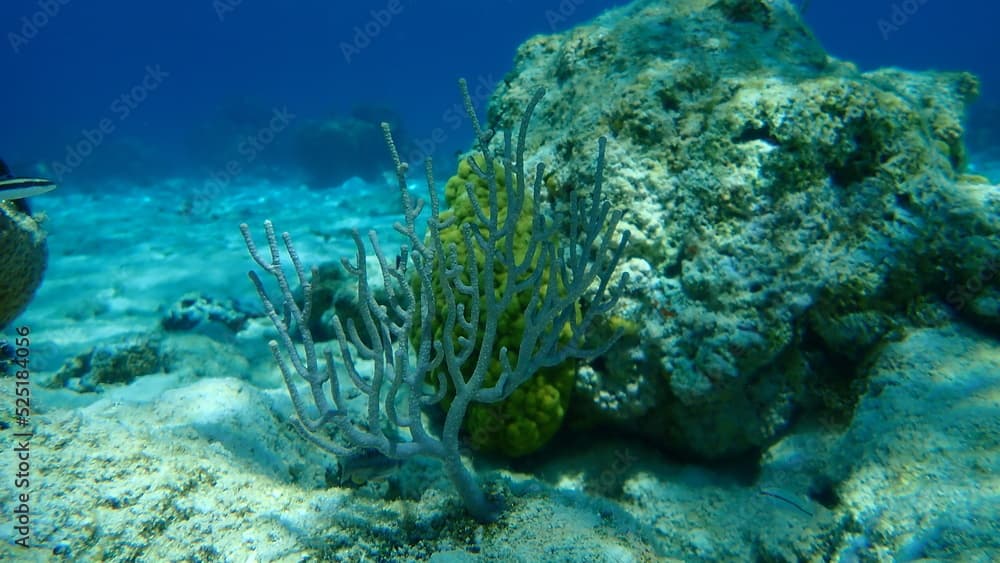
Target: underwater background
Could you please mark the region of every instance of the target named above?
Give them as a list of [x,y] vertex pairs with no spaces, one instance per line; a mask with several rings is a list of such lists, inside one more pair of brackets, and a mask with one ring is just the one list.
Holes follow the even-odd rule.
[[[1000,106],[1000,5],[982,0],[735,0],[342,2],[9,0],[0,5],[0,157],[12,173],[0,184],[0,561],[992,561],[1000,559]],[[287,327],[292,350],[310,350],[302,325],[339,366],[355,364],[363,380],[379,368],[371,353],[347,358],[336,342],[336,319],[364,320],[356,283],[339,262],[356,254],[351,232],[377,229],[386,263],[366,247],[373,296],[384,302],[386,268],[410,275],[421,267],[400,248],[401,191],[428,199],[421,161],[433,158],[434,191],[460,225],[478,220],[462,185],[489,187],[475,175],[474,136],[457,83],[463,77],[493,152],[501,150],[502,129],[518,127],[535,90],[545,87],[524,140],[526,162],[502,161],[510,175],[531,180],[542,163],[541,204],[524,212],[555,218],[603,174],[603,200],[623,213],[620,224],[599,216],[616,244],[631,235],[620,257],[608,248],[585,253],[620,293],[580,339],[601,354],[547,366],[497,406],[472,406],[455,449],[499,512],[485,519],[458,493],[445,456],[328,455],[314,440],[352,441],[340,427],[305,433],[294,421],[317,413],[292,401],[267,341],[282,337],[246,274],[258,271],[274,304],[304,292],[285,256],[292,287],[286,296],[250,258],[240,224],[266,249],[264,220],[290,233],[313,286],[314,314]],[[366,389],[341,372],[347,418],[366,432],[411,438],[388,418],[371,421]],[[502,344],[516,354],[531,306],[525,299],[498,314]],[[26,177],[50,180],[59,188],[34,197],[4,200]],[[454,391],[419,417],[434,434],[441,433]],[[408,173],[399,186],[380,123],[386,121]],[[592,287],[569,310],[599,309],[603,295]],[[490,352],[490,385],[501,371],[496,348]],[[531,229],[519,222],[516,247],[527,246]],[[533,290],[548,291],[548,271]]]
[[[8,85],[3,92],[4,135],[0,139],[0,155],[16,170],[66,160],[68,147],[80,140],[81,130],[95,128],[104,117],[115,121],[115,132],[62,183],[69,188],[95,180],[106,190],[109,179],[149,183],[168,176],[205,177],[229,157],[239,127],[257,129],[275,107],[284,108],[303,119],[320,119],[361,109],[382,108],[398,118],[412,139],[430,139],[442,123],[441,115],[456,101],[455,81],[460,75],[489,90],[508,73],[515,48],[533,34],[565,31],[622,2],[571,0],[538,4],[516,0],[490,0],[472,5],[448,0],[399,6],[400,16],[357,36],[383,4],[367,2],[344,4],[307,0],[291,8],[269,2],[208,2],[139,4],[116,1],[87,6],[58,0],[38,17],[38,2],[14,0],[0,6],[9,46],[0,55]],[[907,14],[900,1],[831,1],[809,1],[804,18],[828,52],[866,70],[888,65],[911,69],[968,70],[982,79],[982,95],[972,110],[996,126],[1000,89],[1000,71],[994,57],[1000,45],[995,30],[996,5],[985,0],[913,1],[913,15]],[[136,107],[113,103],[141,82],[151,65],[165,73],[162,84]],[[448,141],[428,144],[435,156],[451,156],[465,148],[472,131],[463,125],[452,132],[448,121]],[[292,157],[271,149],[259,157],[273,162],[283,176],[302,172]],[[976,148],[989,149],[988,133],[970,138]]]

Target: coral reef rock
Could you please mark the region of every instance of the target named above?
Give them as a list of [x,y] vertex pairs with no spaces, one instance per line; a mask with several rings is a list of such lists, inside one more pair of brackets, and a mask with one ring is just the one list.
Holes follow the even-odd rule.
[[995,326],[998,289],[996,266],[1000,251],[1000,191],[962,175],[965,159],[962,117],[980,87],[972,74],[882,69],[866,72],[828,55],[800,19],[792,3],[784,0],[638,1],[564,33],[536,37],[521,45],[513,68],[490,100],[490,125],[514,126],[526,102],[539,87],[547,88],[528,133],[529,163],[547,162],[547,196],[558,205],[568,205],[571,190],[592,187],[598,135],[608,136],[605,195],[627,212],[622,226],[631,230],[634,241],[622,266],[633,278],[613,323],[639,327],[578,381],[579,405],[573,409],[580,420],[639,431],[669,449],[715,459],[759,450],[783,434],[795,413],[852,404],[849,381],[862,375],[867,357],[909,326],[934,326],[952,315]]
[[0,329],[5,327],[27,307],[42,281],[46,267],[48,254],[46,242],[46,235],[35,218],[18,210],[11,202],[0,201],[0,270],[2,277],[0,284]]

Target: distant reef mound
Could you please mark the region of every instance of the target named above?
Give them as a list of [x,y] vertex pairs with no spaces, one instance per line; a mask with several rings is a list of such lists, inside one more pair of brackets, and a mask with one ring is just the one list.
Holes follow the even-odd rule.
[[0,331],[4,328],[22,312],[30,302],[42,281],[47,262],[47,254],[46,236],[36,219],[18,209],[12,202],[0,201],[0,282]]
[[605,357],[579,369],[570,423],[639,432],[664,447],[707,460],[758,452],[782,435],[796,415],[845,420],[851,413],[873,352],[910,329],[963,321],[994,331],[1000,328],[1000,287],[997,270],[1000,253],[1000,191],[983,178],[964,175],[963,114],[978,92],[978,79],[963,72],[912,72],[891,68],[865,72],[826,53],[787,0],[644,0],[608,12],[592,22],[559,34],[534,37],[519,48],[514,67],[493,95],[489,113],[490,127],[512,127],[537,88],[547,89],[528,132],[530,163],[547,162],[546,197],[564,206],[571,191],[592,187],[598,136],[608,136],[604,194],[627,212],[623,224],[634,240],[622,268],[631,274],[627,295],[605,329],[624,329],[624,336]]

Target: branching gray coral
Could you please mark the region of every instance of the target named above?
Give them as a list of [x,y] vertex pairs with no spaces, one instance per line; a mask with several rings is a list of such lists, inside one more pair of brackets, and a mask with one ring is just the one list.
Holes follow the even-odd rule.
[[[454,217],[442,218],[429,158],[425,168],[431,209],[424,233],[418,233],[417,224],[424,202],[411,198],[406,179],[408,168],[400,159],[387,125],[382,124],[393,159],[404,218],[393,227],[407,240],[397,257],[388,257],[373,230],[367,240],[376,259],[388,299],[377,301],[369,284],[366,243],[354,230],[355,261],[342,260],[343,266],[356,281],[361,323],[335,317],[334,330],[344,369],[352,385],[367,398],[363,423],[351,421],[331,351],[317,346],[307,325],[313,303],[309,277],[288,232],[278,237],[271,222],[264,222],[270,260],[262,257],[245,223],[240,228],[253,261],[276,282],[281,297],[272,300],[257,272],[248,272],[279,338],[268,343],[292,399],[298,425],[312,442],[336,456],[374,450],[394,460],[420,455],[440,459],[469,513],[479,521],[491,521],[500,514],[501,503],[488,497],[460,454],[460,430],[470,404],[502,401],[539,370],[573,358],[592,359],[605,351],[611,342],[589,349],[583,343],[589,326],[616,304],[624,275],[617,286],[611,280],[629,239],[628,231],[614,236],[621,214],[601,198],[605,140],[600,139],[594,187],[587,200],[573,195],[568,217],[548,219],[540,196],[545,167],[537,165],[530,190],[525,172],[525,134],[534,109],[544,93],[539,91],[524,110],[515,146],[511,130],[503,131],[499,163],[490,146],[494,132],[482,129],[463,80],[462,95],[476,134],[480,163],[469,157],[469,164],[490,189],[486,207],[478,203],[470,183],[466,186],[479,223],[461,225],[465,263],[459,263],[457,245],[444,243],[440,231],[454,223]],[[516,355],[499,345],[501,313],[523,292],[530,292],[525,326]],[[422,409],[440,403],[449,391],[453,393],[442,427],[435,432],[423,425]],[[532,231],[527,250],[514,248],[514,234],[521,212],[531,213]],[[284,269],[282,245],[305,296],[300,306]],[[485,385],[489,364],[499,360],[503,370],[495,385]],[[560,291],[540,291],[542,271],[547,271]],[[498,165],[511,172],[499,186],[494,169]],[[346,445],[329,440],[329,428],[336,427]],[[502,263],[509,275],[497,280],[494,265]],[[358,360],[371,361],[371,372],[361,373]],[[500,213],[499,190],[506,196],[506,213]],[[309,385],[308,394],[299,390],[298,377]],[[569,327],[570,338],[560,337],[560,327]],[[439,297],[446,309],[438,313]],[[432,326],[443,317],[443,327]]]

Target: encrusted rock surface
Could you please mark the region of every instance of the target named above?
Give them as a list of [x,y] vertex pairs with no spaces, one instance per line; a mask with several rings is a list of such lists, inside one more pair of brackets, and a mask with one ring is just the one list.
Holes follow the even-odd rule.
[[548,197],[562,204],[571,190],[592,186],[597,136],[609,137],[604,193],[627,212],[624,222],[634,239],[624,266],[633,277],[615,323],[636,327],[601,364],[581,378],[575,416],[592,423],[637,429],[666,447],[713,459],[765,447],[784,431],[796,412],[851,404],[849,380],[862,374],[869,354],[908,326],[938,326],[953,315],[996,327],[1000,244],[1000,189],[962,175],[966,157],[962,142],[962,113],[979,91],[973,75],[880,69],[867,73],[827,55],[799,18],[791,3],[783,0],[638,1],[562,34],[535,37],[520,47],[514,66],[491,100],[490,126],[505,127],[515,124],[526,101],[539,86],[547,89],[527,136],[532,161],[549,163]]

